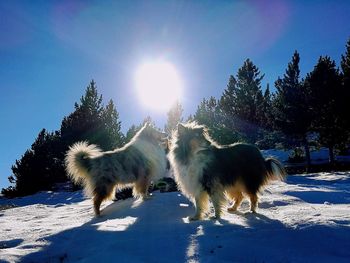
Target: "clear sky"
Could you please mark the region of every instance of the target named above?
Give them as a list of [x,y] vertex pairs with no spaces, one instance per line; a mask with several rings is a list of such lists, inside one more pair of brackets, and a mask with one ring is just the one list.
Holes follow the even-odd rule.
[[181,101],[185,109],[185,116],[194,112],[201,99],[210,96],[219,97],[226,86],[230,74],[235,74],[246,58],[250,58],[265,75],[264,86],[269,82],[271,87],[278,76],[282,75],[294,51],[300,52],[302,76],[311,71],[320,55],[328,55],[338,63],[345,50],[345,45],[350,36],[350,1],[323,0],[293,1],[282,0],[256,1],[166,1],[71,1],[67,0],[51,1],[42,0],[30,1],[2,0],[0,4],[0,142],[0,188],[8,185],[7,177],[11,174],[10,167],[30,146],[42,128],[53,130],[59,129],[62,118],[72,112],[74,103],[79,100],[90,80],[94,79],[105,102],[113,98],[120,116],[124,133],[132,124],[138,124],[149,114],[159,127],[164,127],[166,112],[157,112],[143,106],[136,98],[134,83],[135,70],[142,62],[161,58],[173,64],[183,82],[183,93]]

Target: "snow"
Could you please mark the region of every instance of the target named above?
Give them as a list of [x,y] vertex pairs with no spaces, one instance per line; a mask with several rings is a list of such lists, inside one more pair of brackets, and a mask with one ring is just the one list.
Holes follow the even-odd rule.
[[[324,164],[329,162],[329,151],[327,148],[321,147],[323,148],[310,150],[310,156],[312,164]],[[262,154],[266,157],[272,157],[276,158],[282,162],[287,164],[289,155],[294,151],[292,150],[283,150],[273,149],[269,149],[267,150],[261,150]],[[344,162],[350,162],[350,157],[349,155],[345,156],[338,155],[334,157],[337,161]]]
[[268,150],[261,150],[262,154],[266,157],[273,157],[284,163],[288,161],[288,158],[291,152],[291,150],[284,150],[270,149]]
[[155,192],[150,200],[142,202],[138,200],[131,199],[103,204],[102,218],[95,218],[93,214],[91,200],[83,196],[82,192],[44,192],[31,196],[9,200],[0,198],[0,205],[11,204],[17,207],[0,211],[0,262],[189,262],[350,262],[350,172],[339,172],[296,175],[290,175],[286,182],[274,182],[262,193],[257,214],[249,213],[249,204],[245,200],[238,213],[230,214],[225,212],[221,220],[208,220],[189,222],[187,217],[195,212],[193,206],[180,192],[164,193]]

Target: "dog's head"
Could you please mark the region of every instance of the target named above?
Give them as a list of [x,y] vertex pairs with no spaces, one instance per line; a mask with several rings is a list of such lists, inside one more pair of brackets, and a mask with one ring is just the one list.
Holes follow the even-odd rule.
[[183,147],[185,151],[189,151],[191,153],[195,153],[201,150],[207,149],[210,145],[211,144],[209,140],[207,138],[207,134],[208,132],[206,127],[202,125],[199,125],[193,122],[185,124],[178,123],[180,124],[177,125],[176,136],[175,134],[176,140],[175,144],[178,144],[178,147]]
[[158,130],[154,127],[148,123],[146,123],[142,128],[139,133],[139,136],[144,139],[146,139],[155,143],[158,144],[162,145],[165,149],[167,147],[168,143],[168,135],[165,133]]

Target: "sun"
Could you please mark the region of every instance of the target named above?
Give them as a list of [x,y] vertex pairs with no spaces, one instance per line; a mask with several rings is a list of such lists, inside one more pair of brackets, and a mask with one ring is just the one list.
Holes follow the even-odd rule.
[[182,88],[182,82],[178,73],[176,69],[172,63],[165,61],[158,60],[156,61],[151,61],[141,64],[136,71],[135,75],[135,79],[136,89],[138,96],[143,106],[149,109],[160,111],[164,111],[169,110],[172,105],[178,100],[180,99]]

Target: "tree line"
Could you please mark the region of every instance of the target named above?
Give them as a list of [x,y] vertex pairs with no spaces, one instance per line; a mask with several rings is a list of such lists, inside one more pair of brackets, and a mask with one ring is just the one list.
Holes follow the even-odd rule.
[[13,173],[9,178],[9,182],[14,185],[2,190],[2,194],[9,197],[18,196],[29,195],[41,190],[50,190],[55,184],[65,182],[68,180],[66,175],[64,162],[65,154],[71,145],[78,141],[87,141],[90,143],[97,144],[102,150],[111,150],[124,144],[126,139],[121,130],[121,123],[119,119],[119,115],[112,99],[104,106],[102,102],[102,95],[98,94],[96,83],[92,80],[86,89],[85,95],[81,97],[79,103],[75,103],[73,112],[67,116],[63,118],[60,129],[53,132],[42,129],[31,146],[11,168]]
[[274,84],[276,91],[272,94],[268,83],[263,93],[261,82],[264,76],[259,69],[251,60],[247,59],[239,69],[236,76],[230,75],[226,88],[219,99],[212,97],[202,100],[195,114],[189,118],[209,127],[212,135],[218,142],[225,144],[239,141],[243,141],[257,144],[261,148],[273,148],[277,142],[282,143],[286,147],[293,147],[300,146],[304,149],[307,165],[310,166],[310,141],[329,149],[329,159],[331,164],[335,162],[334,150],[344,151],[348,148],[350,136],[350,121],[349,114],[350,92],[350,39],[346,45],[346,52],[342,55],[340,69],[336,65],[335,61],[328,56],[320,56],[312,71],[306,74],[305,78],[301,78],[299,69],[300,55],[295,51],[282,77],[278,77]]
[[[308,166],[310,162],[310,143],[315,141],[320,145],[329,148],[329,158],[331,163],[335,162],[334,151],[347,149],[350,138],[350,122],[348,106],[350,99],[350,38],[346,45],[345,53],[341,57],[340,70],[329,56],[321,56],[311,72],[307,73],[305,78],[301,78],[299,69],[300,55],[295,51],[283,75],[274,82],[275,92],[271,91],[268,83],[263,92],[262,83],[264,76],[249,58],[245,61],[236,74],[229,77],[227,86],[219,99],[212,97],[203,99],[198,106],[196,112],[188,117],[186,121],[194,121],[208,126],[211,136],[222,145],[237,142],[256,143],[261,149],[274,148],[278,142],[288,148],[293,147],[303,147]],[[132,125],[125,135],[121,132],[121,124],[118,112],[112,99],[103,106],[102,95],[98,94],[96,83],[92,80],[86,89],[85,93],[74,106],[74,111],[62,120],[60,129],[52,132],[42,129],[31,146],[11,168],[13,172],[8,181],[13,185],[1,190],[3,195],[10,197],[28,195],[38,191],[51,189],[58,183],[62,183],[68,180],[65,171],[64,158],[69,146],[78,141],[86,141],[98,145],[103,150],[110,150],[123,145],[129,141],[144,124]],[[174,130],[178,122],[184,121],[182,105],[178,101],[167,114],[167,121],[164,130],[169,134]],[[151,118],[147,117],[144,121],[155,125]]]

